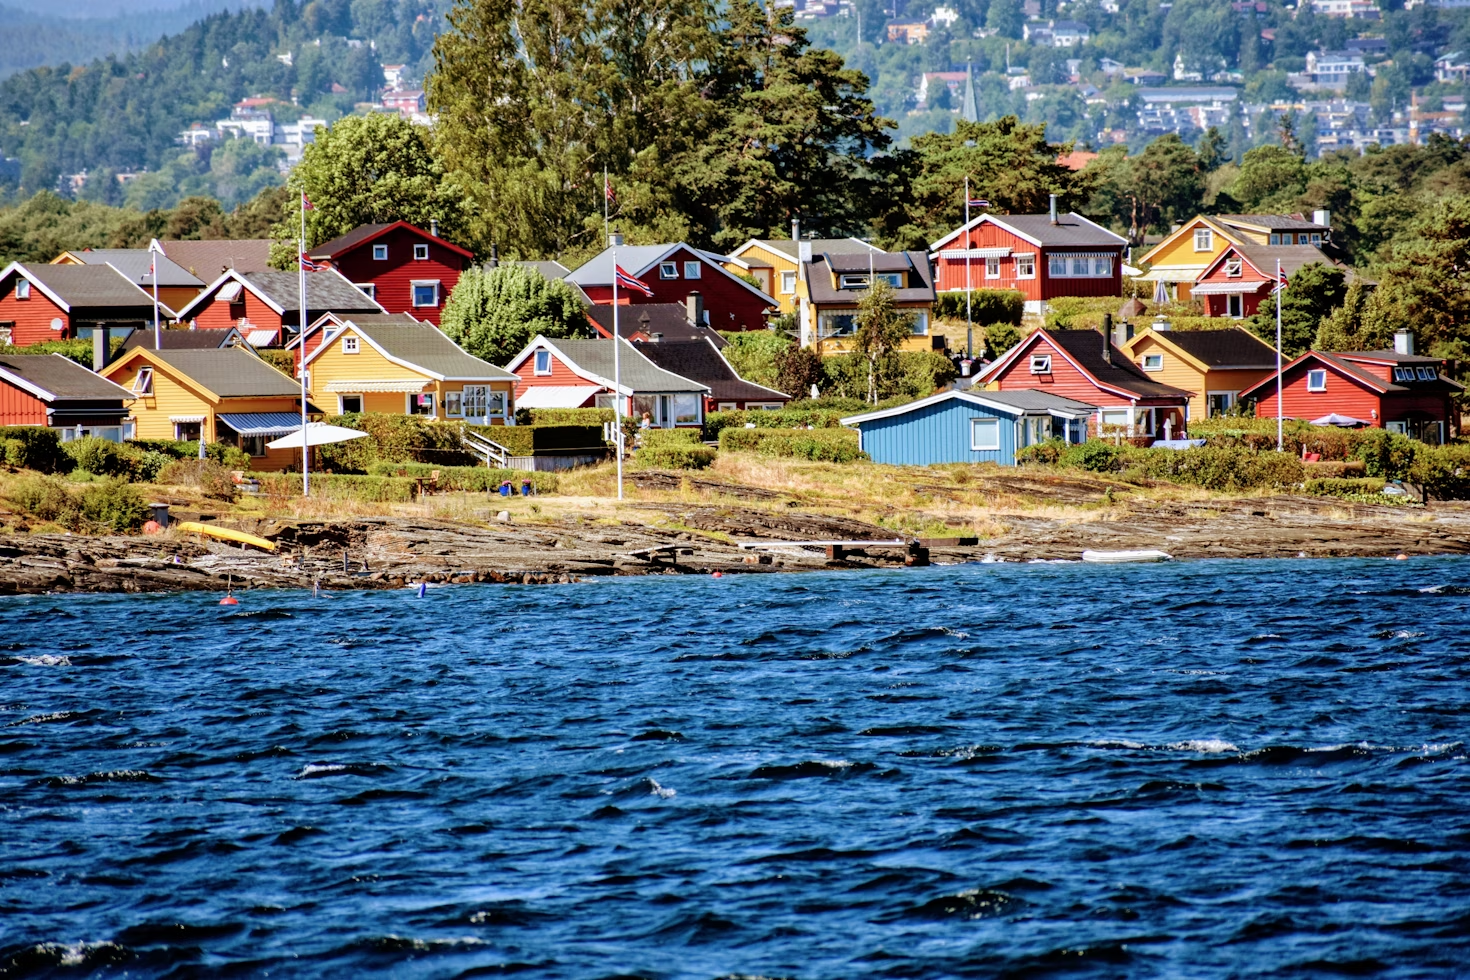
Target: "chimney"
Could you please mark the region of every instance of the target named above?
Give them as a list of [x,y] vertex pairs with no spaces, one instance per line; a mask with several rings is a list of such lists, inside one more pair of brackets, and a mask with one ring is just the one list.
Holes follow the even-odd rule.
[[1111,338],[1106,331],[1108,325],[1105,324],[1105,330],[1102,336],[1103,341],[1102,350],[1103,359],[1107,364],[1112,364],[1112,342]]
[[622,246],[624,242],[623,236],[617,233],[613,233],[608,236],[608,247],[613,248]]
[[1312,222],[1325,228],[1330,228],[1330,211],[1320,209],[1312,211]]
[[110,332],[107,326],[103,324],[95,324],[93,328],[93,371],[100,372],[107,366],[110,350]]
[[651,343],[657,343],[661,342],[663,335],[661,332],[654,332],[648,335]]
[[698,326],[704,323],[702,295],[697,291],[693,291],[686,297],[686,315],[690,323]]
[[435,238],[439,238],[438,223],[438,218],[431,218],[430,223],[430,235]]
[[800,223],[798,218],[793,218],[791,222],[791,236],[793,241],[800,241]]
[[1409,329],[1398,329],[1394,335],[1394,351],[1398,354],[1412,356],[1414,353],[1414,335]]
[[1050,194],[1050,221],[1053,226],[1059,224],[1057,194]]
[[1166,317],[1159,315],[1151,324],[1151,330],[1156,333],[1170,331],[1172,326],[1171,322]]
[[492,243],[488,265],[491,269],[498,268],[499,263],[498,252],[498,248],[496,244]]
[[1115,345],[1121,346],[1126,340],[1123,334],[1123,325],[1120,323],[1115,324],[1111,313],[1105,313],[1103,317],[1102,331],[1107,338]]
[[648,328],[651,321],[648,312],[644,309],[639,318],[639,331],[646,335],[649,333]]

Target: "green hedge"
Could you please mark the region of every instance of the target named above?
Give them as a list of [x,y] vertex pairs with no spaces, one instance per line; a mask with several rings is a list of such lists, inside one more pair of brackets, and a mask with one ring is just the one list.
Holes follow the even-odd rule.
[[1306,479],[1302,488],[1307,494],[1340,497],[1357,497],[1381,494],[1386,482],[1381,478],[1356,478],[1322,477]]
[[19,507],[41,520],[58,523],[70,529],[120,533],[135,531],[148,519],[149,513],[143,498],[134,486],[122,480],[114,479],[89,483],[79,490],[57,476],[31,476],[18,481],[9,489],[9,499]]
[[[313,499],[338,500],[353,500],[369,502],[411,502],[415,497],[417,484],[415,480],[407,478],[342,474],[313,473],[310,477],[311,491]],[[302,488],[301,474],[279,473],[263,473],[256,476],[262,491],[269,494],[284,496],[299,496]]]
[[849,463],[870,458],[859,449],[859,434],[855,430],[844,428],[812,429],[741,429],[727,428],[720,433],[720,449],[724,451],[744,451],[772,457],[784,457],[843,463]]
[[518,493],[523,479],[530,478],[535,492],[541,494],[557,493],[558,483],[555,473],[479,467],[438,467],[430,464],[379,462],[372,465],[369,471],[370,476],[429,478],[435,471],[439,472],[439,488],[450,491],[482,492],[497,489],[503,481],[511,481]]
[[465,424],[455,421],[432,421],[422,417],[388,413],[351,413],[327,418],[328,423],[367,432],[370,437],[321,447],[316,452],[323,468],[346,474],[364,474],[372,464],[381,460],[428,463],[449,466],[473,466],[478,458],[464,446],[460,438]]
[[712,464],[716,456],[716,451],[708,446],[692,444],[668,443],[670,444],[647,446],[636,450],[633,455],[634,461],[642,467],[662,469],[704,469]]
[[41,426],[0,426],[0,458],[5,464],[13,467],[34,470],[44,473],[68,472],[71,468],[70,458],[63,452],[59,430]]
[[1470,444],[1452,444],[1438,447],[1423,446],[1417,451],[1408,475],[1409,482],[1423,487],[1429,499],[1470,499]]
[[[90,370],[93,365],[93,341],[89,338],[82,339],[44,341],[39,343],[23,346],[17,346],[0,344],[0,356],[23,355],[46,355],[58,353]],[[113,336],[110,340],[109,361],[117,356],[125,342],[123,337]]]
[[697,429],[659,429],[652,428],[641,431],[641,446],[650,447],[672,445],[702,445],[701,430]]
[[[1025,297],[1021,292],[1012,290],[974,289],[971,291],[970,314],[972,322],[978,325],[1006,323],[1018,327],[1022,321]],[[966,314],[966,295],[964,291],[945,291],[937,294],[934,309],[935,316],[951,319],[965,320]],[[976,268],[983,268],[982,262]]]
[[828,408],[818,409],[788,409],[774,411],[756,410],[739,410],[707,413],[703,428],[703,438],[708,441],[719,440],[721,431],[727,428],[743,428],[749,423],[761,428],[804,428],[811,426],[816,429],[841,427],[840,419],[853,413],[848,411]]
[[1302,461],[1295,454],[1252,450],[1240,447],[1200,447],[1181,450],[1123,447],[1101,440],[1091,440],[1079,445],[1065,445],[1056,440],[1023,449],[1017,456],[1018,461],[1073,467],[1096,472],[1125,472],[1133,476],[1166,480],[1218,491],[1239,491],[1301,485],[1305,477]]
[[615,411],[610,408],[535,408],[516,410],[516,420],[518,425],[579,426],[596,426],[600,429],[603,424],[615,420]]

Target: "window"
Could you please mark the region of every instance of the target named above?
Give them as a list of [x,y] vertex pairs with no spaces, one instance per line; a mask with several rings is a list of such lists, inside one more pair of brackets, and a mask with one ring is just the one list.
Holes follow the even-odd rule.
[[1015,255],[1016,278],[1027,279],[1035,278],[1036,273],[1035,268],[1035,255]]
[[971,418],[971,450],[976,451],[998,451],[1000,447],[999,419],[989,418]]
[[1242,276],[1243,264],[1242,260],[1237,257],[1227,258],[1224,264],[1225,276],[1232,278],[1238,278]]
[[537,350],[534,355],[534,374],[540,376],[546,376],[551,375],[552,371],[551,353],[547,350]]
[[1102,424],[1104,429],[1113,428],[1126,428],[1129,424],[1131,414],[1129,409],[1102,410]]
[[376,299],[376,287],[375,283],[356,283],[357,288],[367,295],[371,299]]
[[894,289],[900,289],[904,288],[903,277],[903,273],[894,272],[892,273],[877,273],[875,278],[885,282]]
[[386,244],[375,244],[373,247],[372,256],[375,261],[386,261],[388,258],[388,248]]
[[429,259],[429,246],[426,244],[415,244],[413,248],[413,256],[415,261],[424,261]]
[[1419,380],[1434,380],[1436,376],[1436,370],[1432,367],[1419,367],[1417,370],[1417,376]]
[[153,367],[141,367],[136,376],[131,389],[136,395],[150,396],[154,394],[153,387]]
[[416,307],[437,307],[439,303],[439,281],[421,282],[412,282],[412,305]]
[[435,397],[433,393],[424,393],[420,394],[407,394],[407,413],[411,415],[418,415],[434,417],[435,413]]
[[7,321],[5,322],[0,322],[0,344],[9,345],[13,342],[14,325],[14,321]]
[[1070,273],[1072,277],[1089,277],[1091,273],[1089,257],[1083,256],[1073,256],[1070,261]]
[[174,422],[175,441],[198,441],[201,435],[202,421],[193,421],[191,422]]
[[856,313],[834,313],[821,315],[821,336],[826,337],[851,335],[855,330]]
[[1277,245],[1281,244],[1281,236],[1277,233],[1273,233],[1269,235],[1269,244],[1273,245]]
[[1194,231],[1194,251],[1199,252],[1208,252],[1213,250],[1213,233],[1211,229],[1205,228],[1199,228]]
[[997,257],[989,257],[985,259],[985,278],[990,279],[996,279],[1000,278],[1000,259]]
[[444,395],[444,405],[446,417],[453,418],[457,418],[463,416],[463,393],[459,391],[447,391]]
[[716,411],[724,412],[725,411],[733,411],[738,409],[738,402],[719,402],[717,404]]
[[780,292],[783,294],[795,294],[797,275],[795,271],[783,271],[780,275]]
[[1415,372],[1414,368],[1396,367],[1393,370],[1393,378],[1395,382],[1415,380]]
[[1243,298],[1241,294],[1228,294],[1226,297],[1226,313],[1228,317],[1238,319],[1243,318]]
[[659,267],[660,278],[667,280],[678,279],[678,274],[677,262],[662,262]]
[[342,414],[356,414],[363,412],[363,396],[360,394],[348,395],[344,394],[339,396],[339,412]]
[[508,393],[504,391],[488,391],[486,412],[487,416],[507,416],[507,401]]
[[239,448],[246,452],[251,457],[263,457],[267,455],[266,445],[267,437],[262,435],[241,435],[238,440]]
[[1162,353],[1149,353],[1144,355],[1142,362],[1142,366],[1145,371],[1155,372],[1163,370],[1163,357]]
[[1307,390],[1310,392],[1322,392],[1326,391],[1326,373],[1325,369],[1315,369],[1307,372]]
[[683,265],[684,279],[700,279],[702,272],[702,264],[696,260],[692,262],[685,262]]
[[1209,416],[1213,417],[1225,414],[1233,408],[1237,401],[1238,392],[1232,391],[1212,391],[1207,393],[1207,407]]
[[697,394],[678,394],[673,396],[673,417],[675,425],[684,424],[697,424],[701,421],[700,416],[701,395]]
[[343,355],[354,355],[360,353],[360,342],[358,337],[352,336],[347,336],[342,338],[341,348]]
[[1048,273],[1050,278],[1101,278],[1110,277],[1112,273],[1112,257],[1108,255],[1064,253],[1048,255]]
[[1040,354],[1038,355],[1033,355],[1030,360],[1030,373],[1039,375],[1050,374],[1052,369],[1051,366],[1051,354]]
[[911,326],[911,334],[918,336],[927,335],[929,326],[929,313],[926,311],[916,311]]
[[1049,271],[1049,275],[1055,278],[1060,277],[1067,277],[1067,261],[1065,257],[1057,256],[1050,256],[1048,261]]
[[1407,434],[1408,430],[1408,423],[1405,421],[1389,421],[1384,424],[1385,431],[1403,434]]
[[839,286],[843,289],[862,289],[868,287],[869,281],[867,274],[842,274],[839,278]]
[[1315,246],[1320,246],[1322,242],[1322,237],[1320,233],[1311,233],[1311,244]]
[[31,293],[31,285],[30,281],[22,278],[17,281],[15,289],[15,296],[17,300],[29,300]]
[[1112,256],[1094,256],[1092,259],[1092,277],[1112,277]]

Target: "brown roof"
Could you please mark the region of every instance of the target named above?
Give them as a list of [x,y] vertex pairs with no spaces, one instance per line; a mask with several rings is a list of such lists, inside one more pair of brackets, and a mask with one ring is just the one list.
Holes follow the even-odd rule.
[[[1132,392],[1142,397],[1188,398],[1190,393],[1153,380],[1129,360],[1127,356],[1096,330],[1081,329],[1077,330],[1043,330],[1038,332],[1047,336],[1073,360],[1102,384]],[[1104,344],[1111,350],[1111,361],[1103,359]]]
[[791,396],[741,379],[708,339],[703,340],[643,342],[635,344],[637,349],[657,366],[672,373],[708,386],[711,398],[717,401],[789,401]]
[[[626,338],[640,332],[649,334],[660,333],[665,342],[701,340],[707,338],[721,350],[729,343],[718,332],[708,327],[695,325],[688,320],[687,309],[682,303],[651,303],[619,307],[619,334]],[[609,305],[596,305],[586,310],[602,336],[611,338],[613,323],[613,307]]]
[[269,258],[271,241],[267,240],[209,240],[205,241],[160,241],[167,257],[197,277],[207,282],[214,280],[224,271],[232,268],[242,272],[264,271],[270,269]]
[[47,394],[37,396],[48,402],[75,400],[89,401],[131,399],[132,393],[60,354],[45,355],[17,355],[0,358],[0,378],[7,374],[20,378],[30,386]]
[[1315,262],[1331,267],[1341,267],[1317,247],[1310,245],[1257,245],[1252,243],[1230,245],[1221,256],[1233,249],[1249,261],[1254,268],[1266,275],[1268,280],[1274,275],[1277,259],[1281,261],[1281,270],[1289,277],[1302,267]]
[[1249,331],[1238,326],[1224,329],[1166,331],[1154,334],[1177,346],[1209,367],[1216,368],[1274,368],[1276,361],[1276,350]]

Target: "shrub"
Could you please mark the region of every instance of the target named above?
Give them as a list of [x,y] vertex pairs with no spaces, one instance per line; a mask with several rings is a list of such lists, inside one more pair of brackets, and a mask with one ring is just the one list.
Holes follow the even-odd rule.
[[[130,440],[124,445],[143,452],[155,452],[163,454],[172,459],[198,459],[198,440],[183,441],[173,440]],[[205,449],[206,458],[212,460],[230,470],[243,470],[251,468],[251,457],[244,451],[227,443],[215,442],[206,444]],[[140,456],[137,464],[142,465]]]
[[1360,431],[1352,452],[1352,457],[1364,462],[1368,475],[1388,479],[1403,479],[1407,477],[1413,465],[1416,452],[1421,445],[1402,434],[1389,432],[1383,429],[1370,428]]
[[1016,460],[1018,464],[1031,464],[1054,465],[1060,462],[1068,444],[1060,439],[1055,438],[1021,448],[1016,454]]
[[601,426],[617,417],[613,408],[534,408],[516,410],[516,420],[518,425],[577,426]]
[[1409,475],[1410,481],[1423,487],[1427,499],[1470,499],[1470,445],[1455,444],[1442,446],[1422,447],[1416,456]]
[[366,432],[370,437],[320,447],[318,454],[322,467],[338,473],[365,473],[370,465],[381,460],[471,466],[478,460],[463,444],[460,437],[465,428],[463,423],[450,421],[430,421],[422,417],[387,413],[353,413],[326,419],[329,423]]
[[[296,377],[296,357],[294,351],[267,348],[255,350],[257,355],[287,376]],[[297,381],[301,381],[298,376]]]
[[1305,479],[1303,489],[1306,494],[1341,497],[1357,497],[1381,494],[1385,484],[1385,479],[1375,477],[1361,478],[1322,477]]
[[71,468],[70,458],[63,452],[58,430],[40,426],[9,426],[0,428],[0,443],[5,447],[4,462],[10,466],[38,471],[44,473],[57,473]]
[[438,489],[457,492],[484,492],[496,489],[505,481],[510,480],[518,489],[523,479],[530,478],[537,494],[551,494],[557,492],[558,482],[555,473],[480,467],[438,467],[431,464],[379,462],[372,465],[368,475],[389,477],[402,476],[417,478],[430,478],[435,471],[439,473]]
[[119,533],[138,530],[149,517],[148,508],[135,487],[121,480],[115,479],[89,485],[82,493],[81,504],[81,514],[88,521]]
[[[93,367],[93,341],[89,338],[84,339],[44,341],[39,343],[23,346],[16,346],[0,344],[0,355],[46,355],[58,353],[89,369]],[[124,337],[114,336],[110,340],[110,358],[115,357],[125,342]]]
[[[836,428],[841,426],[840,419],[853,412],[828,408],[812,409],[788,409],[774,411],[756,410],[741,410],[707,413],[703,429],[703,439],[710,441],[718,440],[724,428],[742,428],[749,423],[761,428]],[[859,411],[865,410],[869,407],[858,401]]]
[[[1013,290],[973,289],[970,294],[970,318],[974,324],[1008,324],[1019,327],[1023,319],[1025,297],[1021,292]],[[934,315],[948,319],[964,320],[966,316],[966,295],[964,291],[945,291],[937,294],[934,309]]]
[[727,429],[722,430],[720,437],[720,450],[753,452],[763,456],[797,458],[838,463],[847,463],[869,459],[867,455],[860,450],[858,432],[848,428],[804,429]]
[[662,429],[652,428],[642,431],[642,446],[647,447],[671,445],[701,445],[701,431],[696,429]]
[[[412,502],[418,484],[411,478],[341,474],[314,473],[310,477],[312,499],[333,500],[351,500],[367,502]],[[300,496],[302,482],[300,474],[276,473],[264,473],[256,475],[262,491],[274,496]]]
[[716,451],[704,445],[682,444],[674,444],[641,447],[635,451],[633,458],[641,467],[664,469],[703,469],[709,467],[715,459]]
[[771,330],[727,332],[722,334],[728,342],[721,353],[741,377],[754,383],[772,387],[779,387],[782,363],[791,351],[800,349],[791,338]]
[[15,505],[41,520],[54,522],[70,527],[75,526],[80,515],[80,502],[66,482],[55,476],[30,476],[18,480],[9,488],[8,497]]
[[1294,454],[1234,447],[1206,446],[1181,450],[1123,447],[1101,440],[1091,440],[1083,444],[1066,446],[1054,441],[1027,448],[1018,453],[1018,461],[1076,467],[1095,472],[1124,472],[1132,479],[1152,478],[1193,485],[1216,491],[1238,491],[1299,485],[1305,479],[1302,461]]
[[1118,468],[1118,463],[1123,451],[1118,447],[1109,442],[1094,439],[1077,446],[1071,447],[1062,454],[1063,461],[1069,465],[1074,465],[1093,472],[1109,472]]
[[234,501],[237,491],[231,471],[213,460],[183,459],[172,461],[162,468],[158,475],[158,482],[165,484],[198,487],[206,497],[228,501]]
[[134,460],[133,473],[134,478],[140,481],[149,482],[156,481],[160,473],[169,465],[174,462],[174,457],[166,453],[154,450],[143,450],[139,449]]
[[134,456],[142,455],[139,451],[121,444],[97,437],[85,437],[62,444],[62,449],[72,462],[73,468],[99,475],[123,477],[132,475]]

